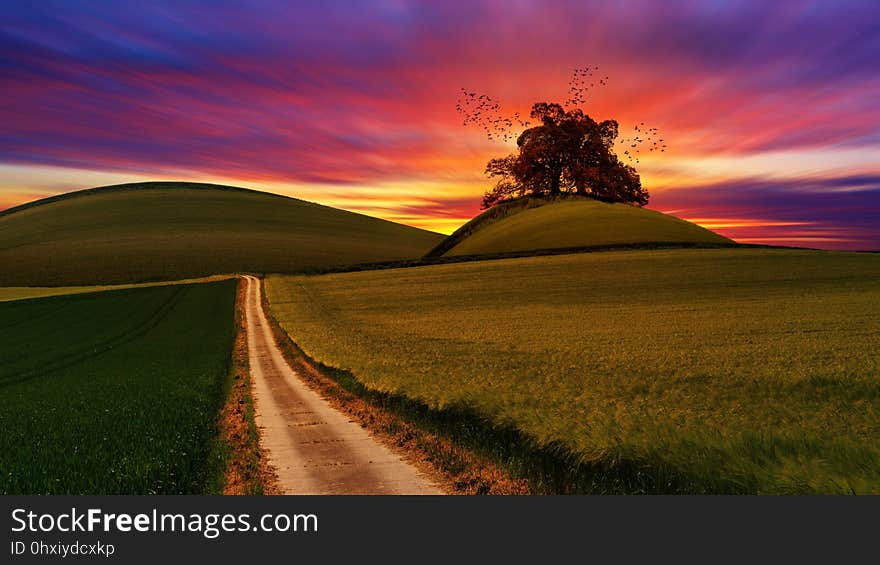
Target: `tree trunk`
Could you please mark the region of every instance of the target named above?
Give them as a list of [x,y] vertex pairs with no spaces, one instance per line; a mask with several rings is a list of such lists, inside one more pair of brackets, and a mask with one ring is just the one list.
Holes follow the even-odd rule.
[[561,190],[561,177],[562,173],[561,166],[556,166],[558,167],[554,167],[554,174],[552,175],[552,179],[550,189],[550,195],[556,195],[560,194]]

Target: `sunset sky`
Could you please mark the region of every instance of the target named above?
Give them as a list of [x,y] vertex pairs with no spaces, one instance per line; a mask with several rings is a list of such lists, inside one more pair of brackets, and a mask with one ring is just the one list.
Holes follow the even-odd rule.
[[268,190],[448,233],[478,211],[481,195],[492,183],[482,174],[487,159],[512,152],[515,143],[488,140],[479,129],[463,127],[454,107],[461,87],[494,96],[509,111],[526,112],[534,101],[563,101],[573,67],[598,64],[609,85],[594,90],[582,108],[597,119],[616,118],[625,133],[641,120],[660,129],[670,149],[642,159],[637,167],[652,197],[649,207],[689,219],[741,241],[840,249],[880,249],[880,4],[877,0],[810,2],[645,1],[591,2],[506,1],[264,2],[146,2],[135,9],[129,2],[5,2],[0,5],[0,209],[68,190],[140,180],[201,180]]

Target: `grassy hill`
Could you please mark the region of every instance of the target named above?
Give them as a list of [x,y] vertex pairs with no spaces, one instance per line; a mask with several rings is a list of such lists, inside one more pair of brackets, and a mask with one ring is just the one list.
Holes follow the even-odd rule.
[[692,223],[655,211],[619,203],[608,203],[584,197],[568,197],[555,201],[536,199],[523,199],[494,207],[467,223],[429,253],[429,257],[512,253],[532,250],[582,248],[625,245],[654,244],[732,244],[731,240]]
[[29,285],[73,285],[123,283],[190,278],[229,272],[298,272],[351,264],[417,258],[443,239],[439,234],[287,197],[239,188],[205,184],[164,182],[110,186],[70,193],[0,212],[0,286]]

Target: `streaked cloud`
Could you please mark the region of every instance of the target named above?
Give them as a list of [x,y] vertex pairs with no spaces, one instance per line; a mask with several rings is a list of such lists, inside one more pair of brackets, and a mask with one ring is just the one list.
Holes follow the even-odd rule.
[[610,78],[608,87],[594,92],[585,109],[596,116],[618,118],[625,129],[643,120],[661,128],[671,149],[660,158],[652,156],[639,164],[656,209],[684,208],[688,217],[724,224],[754,222],[751,226],[718,228],[724,233],[757,241],[812,241],[816,246],[880,248],[880,236],[866,224],[879,222],[875,176],[880,175],[880,77],[875,69],[880,56],[880,5],[873,1],[775,2],[495,2],[284,2],[278,1],[150,2],[134,10],[120,2],[4,2],[0,9],[0,85],[5,97],[0,109],[0,208],[40,195],[129,180],[164,179],[208,180],[263,188],[448,232],[477,211],[480,193],[491,184],[481,174],[486,160],[513,149],[462,127],[453,107],[459,86],[493,94],[511,111],[526,111],[534,100],[563,99],[572,67],[597,63]]

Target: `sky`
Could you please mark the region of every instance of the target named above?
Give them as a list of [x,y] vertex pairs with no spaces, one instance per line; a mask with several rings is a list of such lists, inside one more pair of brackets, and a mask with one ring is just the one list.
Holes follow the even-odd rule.
[[670,1],[562,2],[542,0],[406,1],[152,1],[148,3],[4,0],[0,12],[0,209],[69,190],[141,180],[183,180],[217,182],[276,192],[447,233],[479,212],[480,197],[493,183],[482,173],[488,159],[514,152],[516,143],[488,139],[479,129],[464,127],[455,107],[460,87],[494,96],[506,111],[526,113],[534,101],[564,101],[573,68],[598,65],[608,84],[594,90],[581,107],[596,119],[617,119],[624,133],[640,122],[659,128],[669,149],[644,156],[636,166],[652,198],[648,206],[696,222],[742,242],[860,250],[880,250],[880,1]]

